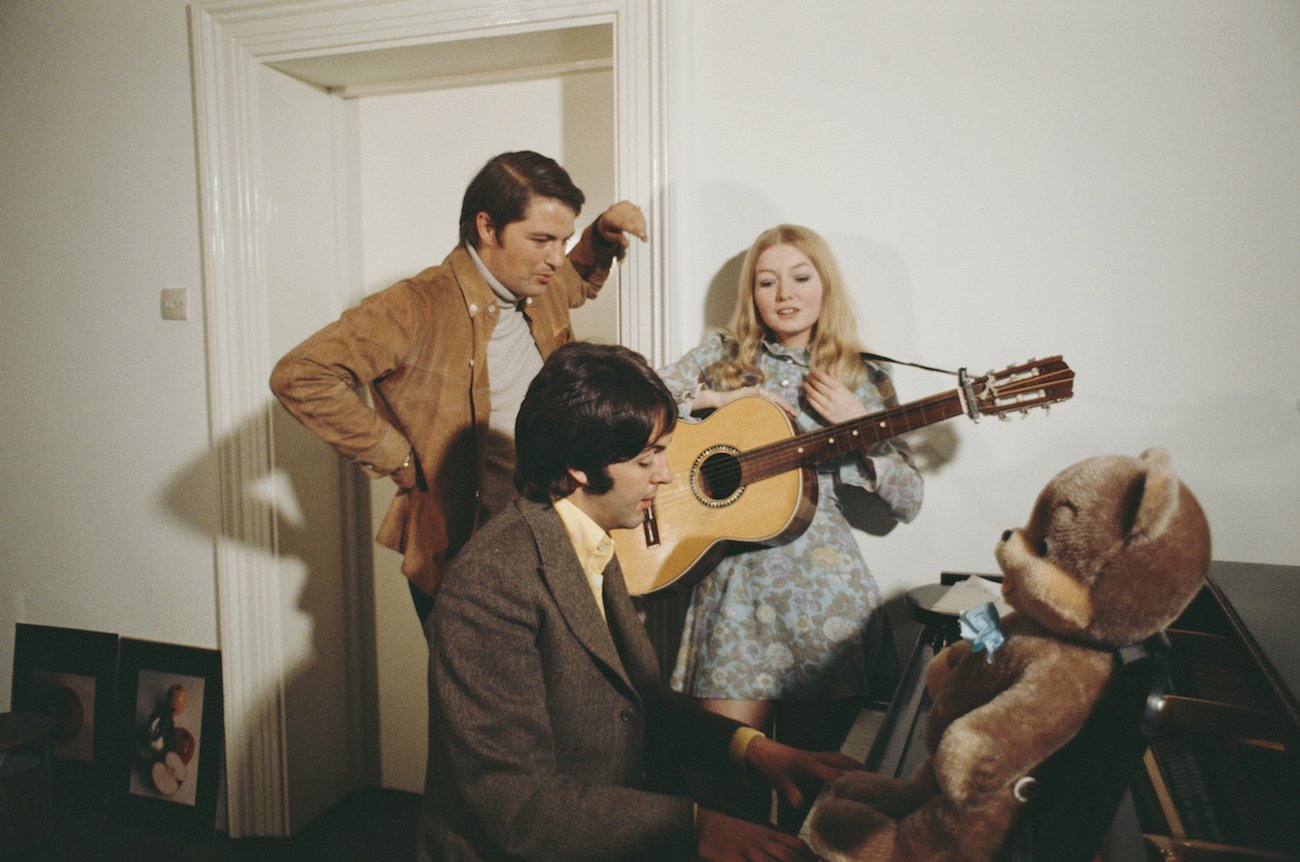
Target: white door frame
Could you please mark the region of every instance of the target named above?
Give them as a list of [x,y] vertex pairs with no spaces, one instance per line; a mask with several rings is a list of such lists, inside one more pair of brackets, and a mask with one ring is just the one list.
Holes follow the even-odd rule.
[[201,217],[204,306],[211,441],[217,441],[221,521],[214,561],[224,684],[228,823],[230,837],[286,835],[289,828],[288,775],[284,694],[286,662],[280,637],[281,605],[277,575],[275,521],[271,507],[239,491],[274,469],[267,381],[270,372],[268,302],[263,250],[266,239],[258,114],[260,65],[299,58],[595,24],[612,24],[614,52],[616,195],[642,203],[649,215],[652,243],[634,244],[620,270],[619,340],[661,363],[669,345],[666,285],[672,282],[673,236],[664,226],[671,220],[667,34],[669,17],[686,14],[673,0],[521,0],[487,3],[464,0],[393,0],[345,5],[333,0],[301,0],[272,5],[258,0],[222,0],[190,6]]

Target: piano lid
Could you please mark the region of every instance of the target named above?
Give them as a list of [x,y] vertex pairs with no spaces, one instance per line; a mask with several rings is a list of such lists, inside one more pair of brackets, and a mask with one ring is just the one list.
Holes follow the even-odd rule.
[[1300,661],[1296,661],[1300,650],[1296,645],[1297,616],[1300,612],[1300,567],[1252,563],[1212,561],[1209,573],[1210,584],[1223,598],[1241,639],[1253,653],[1280,696],[1294,726],[1300,726]]

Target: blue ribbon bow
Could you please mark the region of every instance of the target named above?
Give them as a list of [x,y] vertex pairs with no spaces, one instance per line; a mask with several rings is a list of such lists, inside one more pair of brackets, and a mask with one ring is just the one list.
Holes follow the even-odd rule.
[[972,642],[972,651],[976,653],[987,650],[987,662],[992,663],[993,653],[1005,643],[1005,638],[999,626],[999,614],[993,603],[986,602],[960,614],[959,618],[960,632],[962,639]]

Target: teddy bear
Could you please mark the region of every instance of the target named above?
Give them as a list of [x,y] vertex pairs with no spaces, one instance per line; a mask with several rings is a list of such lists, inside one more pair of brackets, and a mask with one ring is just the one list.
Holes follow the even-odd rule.
[[1011,609],[997,628],[947,646],[927,665],[926,684],[934,700],[924,728],[929,756],[908,780],[861,771],[847,773],[830,785],[809,814],[811,846],[826,862],[991,862],[1006,842],[1023,807],[1016,785],[1076,735],[1106,688],[1114,669],[1114,651],[1159,633],[1183,611],[1205,582],[1210,556],[1209,526],[1195,497],[1170,469],[1167,451],[1154,447],[1137,456],[1098,456],[1081,461],[1056,474],[1039,494],[1026,526],[1004,532],[994,553],[1003,576],[1001,591]]

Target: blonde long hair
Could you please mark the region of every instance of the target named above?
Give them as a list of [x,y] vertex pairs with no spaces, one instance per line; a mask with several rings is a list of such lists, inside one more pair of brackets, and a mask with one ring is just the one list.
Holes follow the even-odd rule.
[[822,308],[809,345],[811,367],[833,374],[853,391],[863,381],[865,374],[854,311],[844,289],[843,280],[833,253],[823,238],[811,229],[797,225],[781,224],[765,231],[756,238],[746,254],[739,279],[736,304],[729,326],[738,347],[736,359],[717,363],[710,369],[716,388],[727,390],[750,385],[764,378],[757,361],[763,339],[775,340],[773,333],[762,320],[754,301],[755,271],[759,257],[772,246],[789,245],[806,255],[817,271],[823,286]]

